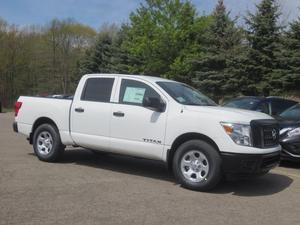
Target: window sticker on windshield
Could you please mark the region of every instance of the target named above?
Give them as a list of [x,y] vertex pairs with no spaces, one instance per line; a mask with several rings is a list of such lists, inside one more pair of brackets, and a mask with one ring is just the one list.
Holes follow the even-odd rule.
[[181,102],[185,102],[185,99],[182,97],[177,97],[176,99],[180,102],[183,103]]
[[144,96],[145,92],[146,89],[144,88],[127,87],[126,87],[125,93],[123,98],[123,102],[138,103],[142,103],[143,101]]

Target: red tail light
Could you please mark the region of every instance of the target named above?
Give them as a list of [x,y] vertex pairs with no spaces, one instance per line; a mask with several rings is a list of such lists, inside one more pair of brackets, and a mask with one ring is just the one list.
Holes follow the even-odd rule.
[[22,105],[22,102],[18,102],[18,100],[15,104],[14,110],[15,112],[15,118],[17,116],[20,109]]

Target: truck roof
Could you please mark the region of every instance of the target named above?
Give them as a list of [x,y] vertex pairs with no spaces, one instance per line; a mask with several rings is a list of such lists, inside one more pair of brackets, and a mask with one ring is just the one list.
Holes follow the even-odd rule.
[[97,73],[93,74],[89,74],[83,75],[88,77],[105,76],[115,76],[122,77],[137,78],[149,81],[149,82],[166,81],[172,82],[176,82],[177,81],[169,80],[164,78],[152,76],[144,75],[137,75],[121,74],[110,74],[100,73]]

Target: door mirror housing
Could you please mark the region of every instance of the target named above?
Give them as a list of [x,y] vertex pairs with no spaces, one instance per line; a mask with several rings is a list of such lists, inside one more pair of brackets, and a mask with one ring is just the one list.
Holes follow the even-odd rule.
[[145,97],[143,101],[143,107],[144,107],[157,112],[164,112],[165,110],[166,105],[161,98],[153,97]]

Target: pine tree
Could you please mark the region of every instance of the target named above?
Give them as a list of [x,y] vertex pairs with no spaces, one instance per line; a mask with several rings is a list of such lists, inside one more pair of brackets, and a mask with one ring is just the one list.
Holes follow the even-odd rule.
[[234,90],[233,86],[235,82],[232,78],[232,74],[230,70],[231,60],[233,59],[235,50],[240,44],[241,40],[241,32],[235,25],[235,21],[230,18],[230,13],[227,12],[223,0],[219,0],[213,13],[213,20],[207,32],[203,49],[204,54],[195,60],[195,83],[201,90],[207,93],[216,100],[223,98],[224,94]]
[[275,0],[262,0],[260,4],[256,6],[257,10],[255,14],[249,13],[248,18],[246,18],[246,23],[248,26],[247,35],[247,39],[249,43],[250,47],[247,58],[245,62],[245,75],[247,78],[247,82],[244,87],[247,94],[254,94],[252,95],[261,94],[268,95],[271,89],[269,83],[272,78],[273,71],[276,67],[276,62],[275,51],[279,41],[281,28],[278,24],[278,19],[280,15],[279,8]]
[[112,53],[112,38],[110,34],[105,32],[106,33],[100,33],[100,34],[95,44],[92,48],[88,49],[86,53],[86,57],[83,59],[81,67],[81,71],[83,74],[88,73],[105,73],[110,72],[111,64],[111,60],[110,60]]
[[94,73],[126,73],[129,71],[128,64],[128,55],[121,47],[124,38],[122,33],[123,31],[115,27],[109,27],[100,32],[96,41],[95,45],[88,49],[85,56],[81,61],[80,66],[80,70],[81,74]]
[[277,58],[278,66],[277,64],[278,69],[275,70],[271,81],[271,85],[275,87],[277,92],[298,92],[299,95],[300,89],[300,16],[297,20],[290,23],[289,29],[282,37],[280,45],[278,45]]

